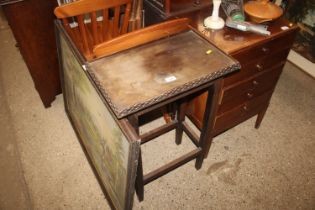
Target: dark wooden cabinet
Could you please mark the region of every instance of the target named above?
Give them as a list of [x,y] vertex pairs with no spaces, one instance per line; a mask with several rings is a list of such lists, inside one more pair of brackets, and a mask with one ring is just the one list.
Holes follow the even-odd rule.
[[38,92],[45,107],[49,107],[57,94],[61,93],[60,81],[59,80],[59,71],[56,46],[54,26],[53,22],[55,18],[53,11],[57,4],[57,0],[27,0],[23,1],[4,1],[0,3],[10,3],[2,6],[10,26],[12,30],[18,46],[28,68],[34,82],[35,87]]

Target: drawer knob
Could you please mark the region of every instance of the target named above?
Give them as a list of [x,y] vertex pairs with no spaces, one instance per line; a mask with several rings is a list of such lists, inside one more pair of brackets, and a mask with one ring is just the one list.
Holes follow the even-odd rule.
[[259,84],[260,83],[255,80],[254,79],[252,83],[254,86],[258,86]]
[[263,66],[261,64],[257,64],[256,67],[259,72],[263,70]]
[[247,93],[247,97],[250,98],[251,98],[255,95],[252,93]]
[[247,105],[244,105],[243,108],[244,111],[248,111],[248,109]]
[[270,49],[266,47],[263,47],[262,50],[264,53],[269,53]]

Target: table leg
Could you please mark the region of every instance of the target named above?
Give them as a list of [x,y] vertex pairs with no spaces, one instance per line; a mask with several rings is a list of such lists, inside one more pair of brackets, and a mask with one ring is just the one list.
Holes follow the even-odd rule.
[[139,201],[143,201],[144,199],[144,191],[143,174],[143,170],[142,159],[141,150],[140,148],[139,155],[137,171],[137,174],[135,184],[135,188],[137,196]]
[[135,130],[138,135],[139,135],[139,120],[138,116],[132,115],[133,116],[129,116],[128,119],[129,122]]
[[268,106],[269,105],[266,105],[263,110],[261,110],[258,114],[255,124],[255,128],[258,129],[259,128],[262,121],[267,110]]
[[201,131],[199,145],[202,149],[203,152],[198,156],[196,160],[195,167],[196,169],[200,169],[202,165],[204,158],[206,158],[210,149],[211,144],[213,139],[213,129],[215,114],[217,110],[218,106],[217,102],[219,101],[219,92],[220,88],[222,85],[222,79],[220,79],[214,83],[208,90],[208,95],[206,104],[206,108],[204,113],[203,122],[203,126]]
[[175,141],[177,145],[181,144],[183,133],[183,127],[182,123],[185,119],[185,115],[187,108],[187,101],[186,101],[183,100],[178,103],[177,118],[178,124],[176,130],[176,134]]
[[[144,199],[144,192],[143,175],[143,168],[142,161],[141,146],[140,148],[138,160],[137,173],[135,183],[135,188],[137,196],[139,201],[143,201]],[[127,118],[130,123],[134,128],[137,134],[139,135],[139,120],[138,116],[133,115]]]

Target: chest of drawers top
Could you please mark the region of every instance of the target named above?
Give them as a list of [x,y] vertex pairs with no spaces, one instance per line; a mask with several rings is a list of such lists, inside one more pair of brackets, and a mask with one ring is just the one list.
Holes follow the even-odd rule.
[[[192,19],[191,25],[199,31],[206,38],[213,43],[219,48],[228,54],[232,55],[241,51],[246,50],[250,47],[253,51],[256,46],[266,44],[274,48],[268,50],[280,50],[286,48],[286,43],[290,43],[283,39],[279,39],[275,44],[272,40],[279,38],[297,30],[297,26],[292,24],[284,18],[281,18],[268,24],[268,29],[272,34],[269,36],[264,36],[260,35],[250,32],[239,31],[231,28],[225,27],[221,30],[208,30],[204,28],[203,22],[206,17],[210,15],[209,10],[203,10],[185,15]],[[268,53],[263,51],[252,55],[255,56],[259,56],[264,53]]]

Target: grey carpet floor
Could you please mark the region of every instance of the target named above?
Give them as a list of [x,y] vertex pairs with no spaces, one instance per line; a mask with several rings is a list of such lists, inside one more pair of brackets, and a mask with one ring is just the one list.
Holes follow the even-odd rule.
[[[288,62],[271,100],[271,104],[259,130],[254,128],[255,119],[253,118],[216,137],[210,151],[209,157],[205,160],[202,170],[196,171],[192,162],[145,186],[145,200],[139,204],[135,196],[134,209],[215,209],[219,210],[230,209],[244,210],[261,209],[315,209],[315,81]],[[0,168],[0,209],[109,209],[107,202],[75,135],[64,111],[62,96],[58,96],[50,108],[45,109],[42,104],[23,60],[17,48],[11,32],[4,19],[0,17]],[[191,147],[186,138],[182,146],[174,146],[172,138],[174,133],[170,132],[159,140],[143,146],[144,166],[145,171],[152,169],[187,150]]]

